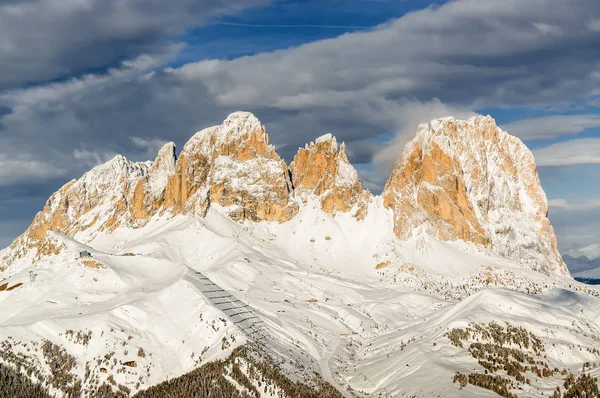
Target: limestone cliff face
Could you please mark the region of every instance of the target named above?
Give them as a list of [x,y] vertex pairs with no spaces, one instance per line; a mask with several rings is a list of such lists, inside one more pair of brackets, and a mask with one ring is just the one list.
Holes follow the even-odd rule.
[[164,145],[159,152],[157,157],[146,175],[139,179],[133,192],[133,197],[130,206],[130,214],[132,219],[137,221],[138,224],[146,222],[152,216],[158,212],[165,209],[166,193],[166,188],[169,178],[175,173],[176,163],[176,148],[174,143],[171,142]]
[[290,171],[296,195],[305,202],[310,196],[317,197],[320,201],[322,209],[330,214],[334,215],[338,212],[345,212],[354,211],[353,215],[360,219],[364,218],[370,193],[364,190],[361,184],[356,171],[347,158],[344,143],[339,149],[336,140],[331,134],[326,134],[298,151],[290,165]]
[[165,206],[175,213],[191,213],[204,216],[210,204],[218,204],[228,208],[228,214],[235,220],[269,221],[284,222],[292,218],[298,212],[298,206],[293,197],[291,182],[288,176],[286,164],[277,155],[273,146],[269,144],[268,137],[265,129],[254,115],[244,112],[237,112],[230,115],[222,125],[203,130],[190,139],[183,148],[173,174],[167,184]]
[[15,241],[0,260],[1,264],[8,264],[13,260],[29,254],[38,255],[43,253],[44,240],[48,231],[52,231],[71,236],[83,231],[105,232],[109,233],[119,226],[125,224],[129,225],[133,221],[130,216],[130,211],[134,196],[134,192],[139,181],[147,176],[151,169],[151,162],[137,163],[131,162],[121,156],[117,156],[110,161],[89,171],[78,180],[71,181],[62,187],[48,199],[42,211],[37,214],[28,230]]
[[424,231],[443,240],[462,240],[490,248],[502,256],[537,270],[548,273],[568,273],[557,250],[556,238],[547,216],[547,202],[538,177],[533,156],[521,141],[498,128],[492,117],[472,117],[467,121],[445,118],[421,125],[416,138],[407,145],[401,160],[397,163],[383,192],[384,205],[394,210],[394,231],[399,238],[406,239],[420,231]]

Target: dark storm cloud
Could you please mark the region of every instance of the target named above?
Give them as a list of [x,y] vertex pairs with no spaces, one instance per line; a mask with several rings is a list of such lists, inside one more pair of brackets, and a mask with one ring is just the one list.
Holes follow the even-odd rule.
[[234,2],[222,0],[183,0],[173,1],[151,0],[41,0],[20,1],[0,1],[0,90],[48,80],[67,77],[112,66],[123,60],[143,54],[165,54],[171,50],[172,44],[169,40],[175,35],[183,34],[186,28],[222,15],[234,13],[246,8],[266,2],[261,0]]
[[3,128],[3,126],[1,121],[2,117],[11,113],[12,113],[12,109],[8,107],[4,107],[0,106],[0,132]]
[[[75,150],[109,154],[116,153],[137,154],[129,136],[166,139],[181,143],[197,129],[222,121],[229,111],[240,109],[254,111],[269,128],[273,140],[288,160],[299,146],[326,132],[333,132],[364,160],[369,148],[362,150],[352,143],[397,131],[414,133],[416,122],[451,113],[466,116],[474,106],[489,106],[566,103],[592,95],[600,80],[598,65],[600,54],[590,49],[600,47],[600,38],[596,16],[600,16],[600,3],[592,0],[564,1],[534,0],[524,2],[515,0],[503,1],[462,0],[408,14],[370,32],[355,33],[294,48],[227,61],[203,61],[172,70],[141,76],[135,73],[138,61],[115,68],[111,73],[45,87],[14,92],[4,96],[5,105],[14,107],[13,112],[0,118],[7,132],[0,140],[4,148],[27,148],[33,158],[48,161],[60,169],[68,166],[59,160],[72,155]],[[155,2],[125,2],[110,30],[90,25],[90,38],[118,37],[126,41],[144,32],[166,29],[167,21],[177,21],[197,3],[182,1],[164,10]],[[398,157],[405,136],[399,138],[378,157],[388,167]],[[94,15],[112,15],[118,11],[113,1],[104,5],[91,2]],[[82,2],[66,3],[62,7],[67,15]],[[221,3],[213,1],[202,5],[218,11]]]

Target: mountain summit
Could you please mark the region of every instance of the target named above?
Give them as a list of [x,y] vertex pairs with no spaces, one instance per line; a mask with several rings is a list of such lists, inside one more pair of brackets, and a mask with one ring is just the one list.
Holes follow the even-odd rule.
[[[110,233],[120,226],[131,228],[143,227],[153,217],[171,217],[181,213],[204,217],[211,205],[219,205],[231,219],[283,223],[295,218],[308,200],[317,200],[322,210],[330,214],[351,213],[358,224],[365,218],[369,206],[376,198],[362,187],[356,171],[348,161],[343,143],[340,147],[331,133],[324,135],[299,150],[288,168],[270,144],[266,129],[252,113],[235,111],[220,125],[201,130],[187,142],[178,157],[173,143],[165,144],[154,162],[133,163],[120,155],[65,185],[49,199],[43,211],[38,214],[29,229],[1,254],[2,267],[7,268],[17,259],[24,257],[32,250],[36,258],[48,230],[74,237],[83,231],[89,239],[99,233]],[[406,147],[382,193],[384,207],[391,210],[395,235],[402,241],[423,232],[443,241],[462,240],[490,250],[527,268],[550,274],[568,274],[567,270],[557,250],[556,238],[547,216],[547,202],[536,171],[533,155],[521,141],[498,128],[490,116],[462,121],[451,117],[434,120],[419,126],[417,136]]]
[[449,117],[436,120],[419,126],[417,136],[406,147],[402,158],[396,165],[382,195],[386,206],[394,210],[394,230],[399,239],[406,239],[422,230],[444,241],[462,240],[490,248],[499,254],[532,269],[548,273],[569,273],[557,249],[556,237],[547,217],[548,208],[547,200],[538,177],[533,155],[519,139],[501,130],[490,116],[478,116],[465,121]]

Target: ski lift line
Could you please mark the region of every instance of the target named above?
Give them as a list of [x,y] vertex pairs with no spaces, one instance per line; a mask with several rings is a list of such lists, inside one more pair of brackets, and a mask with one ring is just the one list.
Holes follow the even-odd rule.
[[250,318],[244,318],[244,319],[236,321],[234,321],[234,323],[242,325],[241,324],[247,325],[245,326],[252,325],[254,321],[254,320]]
[[265,330],[266,325],[255,313],[249,304],[234,296],[223,289],[199,272],[195,272],[194,278],[200,283],[196,285],[199,291],[217,308],[235,324],[239,326],[242,332],[250,339],[256,342],[267,346],[266,341],[270,338]]
[[252,319],[246,315],[248,314],[244,313],[238,313],[232,313],[227,315],[232,319],[234,323],[247,323],[247,322]]
[[[229,315],[232,316],[237,316],[245,314],[251,313],[251,311],[242,311]],[[247,317],[249,318],[244,318],[244,320],[246,319],[250,319],[253,317]]]
[[213,303],[215,305],[222,305],[220,306],[226,305],[235,308],[241,308],[239,309],[245,308],[234,302],[224,300],[223,301],[221,297],[215,297]]
[[[214,296],[210,298],[213,299],[224,299],[233,304],[235,303],[241,303],[241,301],[236,299],[233,299],[226,295],[224,296]],[[208,292],[202,292],[205,293],[210,293]],[[238,305],[240,304],[236,304]]]
[[253,319],[250,317],[244,315],[248,315],[244,313],[234,313],[228,316],[231,316],[229,317],[236,318],[235,322],[240,323],[251,321]]
[[[234,311],[238,311],[238,312],[242,310],[240,307],[232,303],[222,303],[225,304],[230,304],[230,306],[229,307],[221,308],[221,311],[230,311],[228,312]],[[232,304],[234,305],[231,305]]]
[[218,305],[225,306],[223,305],[231,306],[229,305],[234,305],[236,304],[229,301],[223,299],[223,297],[208,297],[211,301],[213,305]]
[[[226,308],[220,308],[221,311],[225,312],[239,309],[236,307],[228,307]],[[230,316],[233,316],[231,315],[227,314]]]
[[242,323],[246,325],[251,325],[256,321],[252,318],[245,318],[241,320],[237,323],[243,324]]
[[223,299],[223,297],[214,297],[215,301],[213,301],[213,305],[226,305],[224,304],[231,305],[236,305],[229,300],[219,301],[216,300]]
[[[228,305],[236,306],[240,308],[244,308],[248,306],[246,305],[240,305],[239,302],[238,302],[234,300],[227,300],[227,298],[225,297],[214,297],[213,299],[215,300],[214,304],[230,304]],[[216,301],[216,300],[220,300],[220,302],[218,303]]]

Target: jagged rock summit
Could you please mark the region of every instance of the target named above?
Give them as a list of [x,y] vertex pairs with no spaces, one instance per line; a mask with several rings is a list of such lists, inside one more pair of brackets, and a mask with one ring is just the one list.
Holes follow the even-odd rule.
[[38,213],[29,229],[6,250],[0,252],[0,266],[4,268],[17,259],[33,261],[41,255],[58,251],[44,238],[49,230],[73,237],[84,234],[86,241],[101,233],[111,233],[120,227],[142,228],[155,217],[171,217],[180,214],[204,217],[211,206],[218,206],[231,220],[284,223],[298,216],[302,207],[316,202],[321,210],[334,216],[341,213],[352,215],[356,222],[362,222],[368,215],[370,206],[386,207],[381,211],[393,218],[394,234],[403,241],[418,233],[426,233],[443,241],[462,240],[493,251],[528,268],[549,274],[569,274],[556,248],[556,238],[547,217],[547,202],[537,174],[532,154],[521,141],[498,128],[491,117],[477,117],[464,121],[444,117],[419,126],[418,135],[406,147],[402,157],[395,167],[380,200],[362,187],[358,174],[347,159],[344,143],[340,146],[330,133],[299,149],[289,167],[277,154],[259,120],[250,112],[234,112],[220,125],[205,129],[192,136],[178,156],[174,143],[165,144],[154,161],[135,163],[119,156],[68,183],[50,197],[42,212]]
[[419,126],[417,135],[406,147],[401,160],[397,163],[383,192],[384,205],[394,211],[394,230],[399,239],[407,239],[414,234],[423,231],[444,241],[461,240],[488,247],[502,256],[513,260],[529,268],[543,272],[569,274],[558,252],[556,238],[547,216],[548,208],[546,197],[540,183],[532,153],[519,139],[501,130],[490,116],[478,116],[465,121],[449,117],[436,120]]
[[245,112],[237,112],[230,115],[222,125],[205,129],[197,133],[185,144],[172,174],[165,189],[165,207],[175,214],[183,212],[204,216],[211,203],[227,207],[230,216],[235,220],[268,221],[284,222],[292,218],[298,210],[297,204],[292,200],[292,188],[286,165],[269,142],[265,129],[253,114]]
[[354,215],[359,219],[364,218],[370,193],[364,190],[359,179],[358,174],[347,159],[344,143],[339,148],[335,138],[329,133],[318,138],[298,151],[290,165],[290,170],[295,192],[301,200],[305,201],[312,196],[318,198],[322,209],[331,214],[339,212],[347,212],[354,210]]

